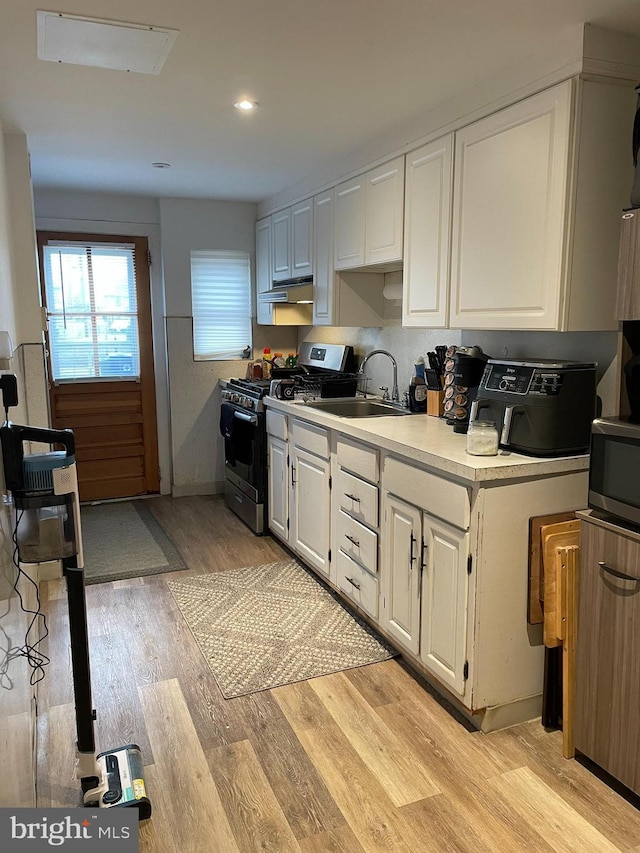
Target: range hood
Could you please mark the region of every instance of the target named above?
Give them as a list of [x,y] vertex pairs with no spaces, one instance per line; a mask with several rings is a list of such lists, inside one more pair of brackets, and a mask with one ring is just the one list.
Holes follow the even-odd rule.
[[265,292],[259,294],[258,299],[263,303],[280,304],[292,304],[297,303],[308,304],[313,302],[313,277],[306,277],[289,279],[285,281],[274,282],[272,290]]

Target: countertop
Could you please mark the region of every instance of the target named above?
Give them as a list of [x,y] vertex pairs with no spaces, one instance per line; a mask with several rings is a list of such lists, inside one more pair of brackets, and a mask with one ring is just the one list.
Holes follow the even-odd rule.
[[268,396],[262,399],[266,407],[336,431],[464,480],[477,483],[514,479],[530,479],[565,473],[588,471],[589,454],[560,457],[531,457],[500,449],[498,455],[489,457],[472,456],[466,453],[466,435],[454,433],[444,419],[422,414],[398,415],[352,419],[329,414],[298,401],[284,401]]

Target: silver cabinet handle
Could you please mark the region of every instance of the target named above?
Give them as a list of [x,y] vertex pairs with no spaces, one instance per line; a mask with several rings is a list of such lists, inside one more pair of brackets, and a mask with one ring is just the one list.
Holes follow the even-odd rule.
[[350,541],[353,545],[359,548],[360,544],[358,540],[347,534],[345,534],[345,538]]
[[359,590],[360,590],[360,585],[354,581],[350,578],[349,577],[345,577],[346,581],[348,582],[354,587]]
[[355,502],[360,503],[360,498],[352,494],[348,493],[344,493],[345,496]]
[[598,564],[600,568],[604,571],[614,576],[625,580],[632,581],[636,583],[640,583],[640,577],[637,577],[626,574],[609,566],[603,561],[599,561]]

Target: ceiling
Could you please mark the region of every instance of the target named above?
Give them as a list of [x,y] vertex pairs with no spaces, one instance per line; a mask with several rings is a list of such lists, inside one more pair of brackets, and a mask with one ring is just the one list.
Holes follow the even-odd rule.
[[[586,22],[640,35],[640,0],[295,0],[0,0],[0,119],[5,130],[26,132],[31,153],[34,186],[141,194],[260,201],[303,179],[308,174],[464,92],[475,82],[489,78],[535,52],[562,31]],[[179,30],[177,38],[160,74],[156,76],[37,60],[36,10],[46,10]],[[241,94],[260,103],[255,112],[245,115],[232,107]],[[171,169],[152,168],[156,161],[171,163]]]

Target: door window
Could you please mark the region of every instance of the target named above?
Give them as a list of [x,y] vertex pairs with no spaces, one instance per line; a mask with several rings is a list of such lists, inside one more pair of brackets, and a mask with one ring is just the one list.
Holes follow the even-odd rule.
[[53,382],[99,379],[140,379],[140,359],[134,257],[134,244],[119,244],[51,241],[42,247],[52,376]]

